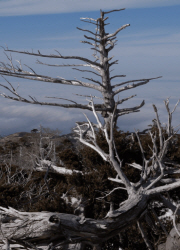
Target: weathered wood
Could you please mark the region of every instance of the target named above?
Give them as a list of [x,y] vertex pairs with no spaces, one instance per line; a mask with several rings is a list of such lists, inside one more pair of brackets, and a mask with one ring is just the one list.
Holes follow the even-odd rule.
[[14,240],[16,244],[19,243],[19,240],[26,241],[40,247],[44,245],[48,246],[51,242],[55,245],[59,244],[68,239],[73,242],[74,241],[82,240],[94,244],[99,244],[99,242],[105,241],[110,238],[116,235],[123,229],[135,221],[138,216],[145,210],[147,203],[147,196],[139,194],[139,196],[135,196],[131,199],[127,200],[123,206],[118,209],[107,215],[107,218],[100,220],[96,220],[88,218],[85,218],[84,222],[80,223],[81,218],[75,215],[71,214],[56,213],[46,212],[20,212],[12,208],[7,209],[0,206],[1,218],[1,227],[0,242],[2,245],[4,239]]
[[[59,249],[64,246],[69,248],[71,244],[80,244],[84,248],[83,244],[88,243],[96,250],[101,249],[101,243],[114,236],[133,223],[138,221],[147,208],[149,202],[152,200],[160,199],[174,211],[178,212],[173,204],[170,204],[158,194],[180,187],[180,180],[174,178],[175,182],[169,182],[168,174],[179,172],[175,165],[173,169],[168,168],[164,160],[169,146],[169,142],[175,133],[172,126],[172,114],[176,108],[177,104],[172,112],[170,112],[169,105],[169,98],[165,101],[168,117],[168,129],[165,135],[159,119],[157,108],[153,105],[156,116],[156,123],[159,137],[156,139],[156,134],[150,133],[153,146],[151,149],[152,154],[147,160],[144,153],[140,139],[137,132],[136,134],[142,154],[143,163],[138,165],[134,163],[130,165],[137,168],[140,172],[139,176],[140,180],[136,183],[129,180],[122,166],[122,162],[117,152],[113,134],[116,123],[119,116],[133,112],[138,112],[140,108],[144,105],[144,100],[140,105],[130,108],[119,109],[117,106],[135,95],[116,101],[114,96],[124,91],[130,89],[146,84],[151,80],[159,78],[160,77],[153,78],[127,81],[112,86],[111,80],[116,77],[121,77],[124,75],[118,75],[110,78],[110,66],[117,64],[117,60],[110,63],[109,51],[114,48],[116,41],[116,34],[130,25],[124,25],[111,34],[105,33],[106,19],[105,14],[116,11],[116,10],[106,12],[101,11],[101,16],[97,19],[85,18],[86,22],[91,22],[96,25],[96,33],[90,31],[95,37],[84,36],[89,40],[93,40],[95,43],[86,42],[94,47],[95,52],[94,56],[96,60],[92,61],[86,58],[75,56],[62,56],[58,51],[56,55],[47,55],[40,53],[15,51],[7,49],[4,51],[15,52],[35,56],[47,58],[67,59],[75,59],[83,61],[85,64],[73,65],[74,66],[84,66],[96,71],[95,75],[101,77],[101,81],[85,77],[94,84],[77,80],[67,80],[59,77],[55,78],[37,74],[33,69],[24,70],[20,62],[18,66],[14,66],[11,56],[7,56],[9,64],[1,63],[0,72],[2,76],[9,76],[54,83],[86,87],[94,89],[98,91],[102,94],[102,104],[94,104],[92,96],[86,105],[79,104],[72,100],[65,99],[71,104],[62,104],[56,103],[40,102],[35,98],[30,96],[30,99],[23,98],[16,90],[9,81],[5,79],[9,87],[3,84],[0,85],[10,92],[12,96],[3,93],[2,96],[9,99],[34,104],[57,106],[68,108],[77,108],[91,110],[96,118],[97,125],[93,124],[86,115],[85,131],[82,127],[82,124],[77,123],[77,130],[80,142],[93,149],[116,171],[118,178],[112,180],[120,184],[119,188],[126,190],[128,198],[120,204],[117,210],[110,209],[105,218],[97,220],[72,214],[43,212],[21,212],[11,208],[6,208],[0,207],[1,218],[0,235],[0,243],[3,248],[9,250],[12,244],[15,250],[20,245],[19,249],[52,250]],[[97,127],[101,131],[108,145],[108,150],[105,152],[98,144],[96,132]],[[51,170],[57,173],[63,171],[52,164],[43,166],[42,161],[47,159],[42,157],[39,163],[39,170],[48,172],[51,165]],[[140,224],[139,225],[140,229],[148,247],[151,248]],[[106,123],[104,125],[99,118],[97,113],[100,113]],[[162,182],[166,177],[168,181],[168,184]],[[66,170],[66,174],[72,174],[72,171]],[[84,72],[94,73],[95,72],[85,70]],[[71,64],[67,64],[66,66],[73,66]],[[125,84],[127,84],[123,87],[119,87]],[[117,87],[121,88],[113,90]],[[49,66],[54,65],[45,64]]]

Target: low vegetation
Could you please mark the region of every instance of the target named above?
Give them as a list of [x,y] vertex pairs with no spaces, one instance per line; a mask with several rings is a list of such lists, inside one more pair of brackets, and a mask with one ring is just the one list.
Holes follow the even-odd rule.
[[[112,205],[114,209],[119,208],[119,203],[127,199],[127,191],[118,188],[119,184],[109,180],[116,177],[116,172],[92,149],[81,144],[73,138],[73,134],[60,136],[51,131],[48,133],[43,127],[41,132],[22,133],[22,136],[11,136],[1,139],[0,144],[1,155],[0,204],[5,207],[12,207],[20,211],[35,212],[46,211],[64,213],[71,213],[78,214],[82,212],[85,217],[96,219],[101,219],[105,217]],[[135,162],[141,165],[143,160],[137,137],[135,133],[123,132],[115,129],[114,136],[118,153],[123,162],[123,169],[130,181],[134,182],[138,182],[140,178],[138,169],[132,168],[130,164]],[[135,224],[124,230],[121,234],[104,243],[103,249],[119,249],[119,246],[126,250],[141,249],[146,249],[146,246]],[[162,230],[156,217],[152,212],[152,205],[158,216],[165,214],[167,210],[161,205],[149,204],[150,208],[147,216],[143,223],[144,228],[154,246],[157,246],[166,239],[166,233]],[[49,162],[54,159],[53,164],[60,168],[64,168],[74,170],[79,170],[79,173],[74,173],[70,175],[53,173],[50,171],[43,172],[37,171],[38,163],[37,159],[41,159],[41,152],[43,148],[48,155],[50,142],[52,141],[55,151],[52,150],[48,157]],[[178,133],[172,142],[172,144],[167,153],[167,160],[171,163],[180,164],[180,136]],[[151,153],[152,141],[147,130],[139,134],[146,157],[149,157]],[[105,151],[107,151],[107,143],[101,132],[97,132],[98,144]],[[169,192],[169,195],[179,202],[180,198],[180,189]],[[165,215],[164,222],[168,233],[172,227],[172,222]],[[158,133],[157,127],[153,124],[149,129],[152,133]],[[110,191],[115,188],[118,189],[110,194]],[[173,175],[174,179],[180,175]],[[42,139],[43,143],[39,143]]]

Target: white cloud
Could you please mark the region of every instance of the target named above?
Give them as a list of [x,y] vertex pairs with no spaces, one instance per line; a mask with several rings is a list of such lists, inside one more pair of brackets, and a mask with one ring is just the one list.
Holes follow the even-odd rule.
[[[34,128],[38,128],[40,124],[45,127],[58,128],[64,132],[62,133],[69,133],[74,126],[76,121],[85,121],[85,117],[82,113],[82,110],[76,109],[66,109],[46,106],[30,105],[18,102],[15,102],[1,98],[0,121],[0,134],[3,135],[11,134],[15,132],[29,131]],[[136,129],[142,130],[148,127],[155,115],[152,107],[152,103],[156,104],[159,111],[160,118],[162,122],[167,122],[167,114],[162,100],[168,97],[166,95],[165,98],[161,92],[161,99],[158,94],[153,88],[157,83],[153,82],[143,87],[142,87],[141,91],[137,90],[134,92],[139,94],[138,96],[129,101],[124,104],[124,107],[132,107],[137,105],[141,103],[144,98],[146,102],[145,106],[141,110],[141,112],[127,115],[120,117],[118,123],[119,128],[124,131],[134,131],[134,127]],[[179,118],[180,107],[179,105],[173,117],[173,121],[174,125],[178,125],[180,123]],[[170,100],[170,106],[172,110],[177,100],[174,95]],[[87,111],[86,113],[92,122],[96,122],[91,112]],[[120,96],[121,99],[126,96],[131,95],[130,91],[129,93],[124,93],[124,96]],[[157,95],[152,96],[154,91]]]
[[[154,45],[173,44],[177,44],[177,42],[179,46],[180,42],[180,33],[176,33],[172,34],[170,33],[166,33],[159,35],[158,36],[158,32],[154,34],[152,30],[149,30],[149,34],[148,34],[144,32],[138,35],[133,34],[129,35],[128,34],[129,39],[127,39],[124,45],[140,45],[138,46],[145,45]],[[127,36],[123,36],[123,38],[127,38]],[[159,33],[161,32],[160,30]]]
[[167,6],[180,5],[179,0],[155,0],[157,1],[151,0],[123,0],[115,0],[111,1],[101,0],[97,1],[97,0],[53,0],[19,0],[13,1],[15,0],[11,0],[7,1],[0,1],[0,16],[28,15],[37,14],[42,14],[65,13],[73,12],[88,11],[93,11],[101,9],[103,6],[103,10],[109,9],[126,8],[145,8],[152,7]]
[[23,104],[25,103],[14,102],[1,98],[0,121],[0,135],[5,135],[10,134],[16,132],[27,131],[27,132],[34,128],[38,128],[40,124],[45,127],[55,128],[59,128],[61,130],[65,133],[71,132],[69,131],[75,124],[75,122],[83,119],[83,115],[81,111],[77,110],[73,110],[69,109],[64,109],[60,108],[43,106],[33,105]]
[[43,120],[48,119],[48,121],[53,122],[57,121],[59,122],[64,121],[62,122],[67,122],[71,120],[79,117],[78,114],[74,114],[72,111],[68,110],[64,111],[64,109],[60,108],[45,107],[44,105],[43,107],[36,105],[29,105],[20,103],[19,105],[18,105],[13,102],[13,106],[12,104],[8,104],[7,106],[1,107],[1,108],[0,112],[1,116],[14,117],[18,118],[18,117],[22,118],[21,117],[32,119],[37,118],[40,120]]
[[164,80],[172,80],[176,81],[180,79],[179,67],[180,59],[180,53],[179,48],[180,42],[180,33],[172,33],[174,32],[165,33],[159,29],[155,30],[148,30],[148,33],[144,32],[136,34],[132,34],[124,35],[122,33],[121,39],[119,39],[118,45],[112,52],[116,57],[120,59],[119,64],[116,68],[120,67],[122,72],[128,76],[130,75],[136,78],[143,77],[150,77],[158,75],[162,75]]
[[[141,131],[150,127],[148,125],[152,124],[152,120],[157,117],[156,116],[153,110],[152,103],[151,105],[150,100],[147,100],[147,104],[145,104],[144,108],[143,106],[140,112],[131,114],[125,115],[119,118],[118,123],[119,128],[124,131],[127,131],[134,132],[134,129]],[[160,120],[163,125],[168,124],[168,115],[164,104],[162,100],[158,100],[156,104],[156,102],[152,102],[156,105],[160,119]],[[172,124],[174,127],[174,129],[177,125],[179,129],[180,120],[179,115],[180,110],[180,106],[178,106],[174,114]],[[170,98],[170,110],[174,110],[173,109],[177,101]]]

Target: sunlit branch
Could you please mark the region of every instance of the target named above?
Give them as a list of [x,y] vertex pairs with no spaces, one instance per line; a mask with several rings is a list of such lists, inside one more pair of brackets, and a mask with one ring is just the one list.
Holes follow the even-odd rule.
[[99,91],[101,91],[101,88],[98,86],[94,84],[82,82],[83,81],[73,80],[69,80],[57,78],[53,78],[48,76],[41,75],[37,75],[33,73],[33,74],[29,72],[30,73],[18,73],[10,72],[6,70],[0,70],[0,75],[9,76],[11,76],[19,78],[27,79],[31,80],[35,80],[45,82],[50,82],[60,84],[72,85],[77,86],[86,87],[95,89]]
[[118,29],[117,28],[116,32],[113,33],[108,35],[103,38],[102,39],[102,40],[106,40],[112,37],[116,36],[116,34],[117,34],[122,30],[131,25],[129,24],[125,24],[127,25],[124,25]]
[[88,44],[92,46],[96,46],[96,44],[94,44],[88,41],[80,41],[81,43]]
[[170,184],[169,184],[162,186],[151,189],[147,191],[148,196],[149,195],[151,195],[155,194],[169,191],[179,187],[180,185],[180,181],[177,181],[177,182]]
[[[103,100],[103,98],[95,96],[90,95],[86,95],[74,94],[75,95],[85,97],[91,98],[95,98]],[[97,105],[96,103],[95,106]]]
[[38,60],[35,62],[38,64],[49,66],[56,67],[75,67],[86,66],[90,66],[88,64],[84,65],[86,64],[59,64],[61,65],[57,64],[50,64],[44,63]]
[[97,22],[97,19],[90,18],[86,17],[83,17],[79,19],[82,20],[88,20]]

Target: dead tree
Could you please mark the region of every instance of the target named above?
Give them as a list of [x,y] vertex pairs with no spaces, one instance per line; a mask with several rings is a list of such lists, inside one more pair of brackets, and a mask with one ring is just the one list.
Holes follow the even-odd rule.
[[[80,243],[92,245],[94,249],[100,249],[101,243],[114,236],[133,223],[137,222],[140,231],[148,249],[153,249],[144,231],[141,221],[144,218],[149,218],[146,215],[148,204],[153,201],[160,201],[177,215],[180,215],[179,207],[172,201],[166,198],[165,193],[176,188],[180,187],[180,179],[170,177],[174,174],[180,173],[179,166],[166,164],[166,156],[170,141],[178,133],[174,131],[171,123],[172,119],[172,115],[176,108],[171,112],[169,106],[169,99],[165,100],[165,104],[168,114],[168,124],[165,132],[161,126],[157,109],[155,105],[153,106],[156,116],[156,121],[158,133],[149,132],[152,140],[151,155],[147,160],[137,131],[136,134],[142,154],[143,164],[141,165],[135,163],[130,166],[139,169],[140,178],[138,182],[134,183],[129,180],[122,167],[122,161],[118,156],[114,140],[113,133],[114,123],[116,108],[111,116],[110,125],[110,130],[104,127],[99,118],[94,105],[92,98],[89,102],[97,122],[97,126],[103,133],[109,148],[108,153],[103,151],[97,144],[96,131],[91,121],[87,118],[87,123],[83,124],[88,128],[84,131],[81,130],[81,126],[77,123],[78,133],[80,142],[92,148],[116,171],[117,175],[116,179],[109,179],[119,184],[119,189],[127,192],[128,198],[119,204],[119,208],[114,210],[110,209],[105,218],[97,220],[69,214],[46,212],[20,212],[11,208],[7,209],[0,206],[1,216],[1,228],[0,243],[8,248],[16,249],[15,246],[20,246],[24,249],[49,250],[63,249],[63,245]],[[164,231],[163,223],[159,223]],[[92,134],[86,134],[89,129]],[[110,191],[112,194],[117,188]]]
[[[88,83],[76,80],[68,80],[39,75],[34,70],[30,71],[25,71],[22,67],[20,62],[18,66],[13,65],[12,58],[8,56],[10,64],[6,64],[2,63],[0,73],[4,75],[34,80],[87,87],[100,91],[103,97],[103,104],[94,104],[93,97],[90,97],[88,105],[84,105],[76,103],[70,100],[71,104],[46,103],[37,101],[35,98],[27,99],[20,96],[10,82],[8,82],[10,86],[1,85],[10,91],[15,97],[4,94],[0,94],[6,98],[28,103],[46,105],[58,106],[67,108],[71,107],[92,110],[98,124],[92,124],[88,117],[83,130],[81,124],[77,123],[77,131],[80,142],[96,151],[117,173],[117,177],[109,179],[119,184],[118,189],[127,192],[127,199],[120,203],[119,208],[114,210],[110,209],[105,218],[97,220],[71,214],[44,212],[21,212],[11,208],[6,208],[0,207],[1,217],[0,232],[0,244],[5,249],[18,249],[55,250],[62,249],[64,245],[71,244],[82,243],[82,246],[89,243],[94,249],[101,249],[102,242],[120,233],[124,229],[136,221],[148,249],[153,249],[144,231],[141,221],[145,217],[148,205],[152,201],[160,201],[177,215],[180,214],[177,206],[163,194],[180,186],[180,178],[172,178],[173,174],[180,173],[179,166],[166,164],[166,156],[170,141],[176,134],[172,126],[172,115],[177,105],[171,113],[169,107],[169,100],[164,101],[168,114],[168,123],[165,133],[161,126],[157,109],[155,105],[153,106],[156,116],[157,134],[150,133],[152,142],[151,153],[151,157],[147,159],[144,152],[139,135],[136,131],[136,134],[142,154],[143,163],[140,165],[135,163],[130,166],[139,169],[139,181],[135,183],[130,181],[126,175],[122,167],[122,159],[119,158],[116,148],[113,133],[118,116],[133,112],[137,112],[144,102],[137,107],[123,109],[119,109],[118,105],[135,96],[115,101],[115,96],[121,92],[147,83],[154,78],[148,79],[144,79],[122,82],[113,86],[110,81],[116,77],[123,77],[122,75],[118,75],[110,77],[110,67],[118,62],[117,61],[109,62],[113,58],[108,58],[108,53],[115,45],[117,33],[130,25],[124,25],[111,35],[105,32],[105,22],[108,18],[103,16],[114,11],[104,12],[101,11],[101,17],[97,20],[90,18],[81,19],[96,26],[96,34],[88,30],[82,30],[93,34],[95,38],[85,36],[89,41],[83,42],[92,45],[95,52],[95,61],[80,57],[56,55],[44,55],[40,53],[18,52],[30,55],[34,55],[43,57],[67,59],[77,59],[82,61],[87,64],[65,66],[81,66],[90,67],[92,70],[81,70],[84,72],[89,72],[101,77],[101,82],[93,79],[88,79],[94,83]],[[108,147],[108,152],[104,152],[97,142],[96,128],[100,129],[106,140]],[[98,112],[100,112],[109,126],[104,126],[98,116]],[[114,188],[110,193],[116,192]],[[7,48],[6,51],[12,51]]]
[[[100,11],[100,18],[96,19],[90,18],[81,18],[81,21],[88,23],[96,27],[95,32],[85,29],[77,28],[80,30],[89,34],[91,36],[83,35],[87,40],[81,42],[92,46],[94,60],[78,56],[62,56],[58,50],[55,54],[49,54],[51,55],[42,54],[39,50],[37,52],[15,51],[4,47],[4,51],[8,60],[8,63],[1,62],[0,67],[0,72],[1,76],[9,76],[38,81],[75,86],[84,87],[96,90],[100,92],[102,103],[100,104],[94,104],[96,112],[100,112],[105,121],[105,124],[109,124],[110,117],[115,107],[136,96],[133,95],[126,98],[115,100],[115,96],[126,90],[128,90],[146,84],[151,80],[159,78],[159,77],[143,79],[124,81],[114,85],[112,83],[113,79],[126,77],[123,75],[110,75],[111,70],[113,65],[118,64],[118,60],[112,61],[113,57],[109,57],[109,53],[114,47],[117,41],[116,37],[118,33],[130,25],[130,24],[124,25],[111,34],[107,33],[105,30],[105,26],[109,24],[105,21],[109,18],[105,16],[111,12],[125,10],[122,9],[105,12]],[[78,64],[63,64],[57,65],[48,64],[37,59],[37,63],[42,65],[58,67],[71,67],[74,69],[84,73],[93,74],[97,79],[89,77],[83,77],[86,81],[77,80],[76,78],[72,80],[65,79],[58,77],[51,77],[39,74],[33,69],[25,65],[27,69],[23,67],[20,60],[18,65],[14,65],[11,54],[7,56],[6,52],[15,52],[42,58],[65,59],[63,60],[72,59],[78,60],[84,63]],[[45,105],[55,106],[67,108],[76,108],[88,110],[92,110],[90,104],[84,105],[76,102],[72,100],[64,99],[61,97],[53,97],[51,98],[68,101],[70,104],[64,104],[53,102],[42,102],[31,96],[30,99],[25,98],[19,95],[16,89],[12,86],[10,82],[4,78],[9,85],[0,84],[0,85],[8,90],[13,95],[8,95],[4,93],[0,93],[3,97],[14,100],[27,103]],[[114,115],[115,123],[118,117],[127,113],[138,112],[140,108],[144,105],[144,100],[140,105],[129,108],[117,108]],[[83,66],[86,69],[82,69]]]

